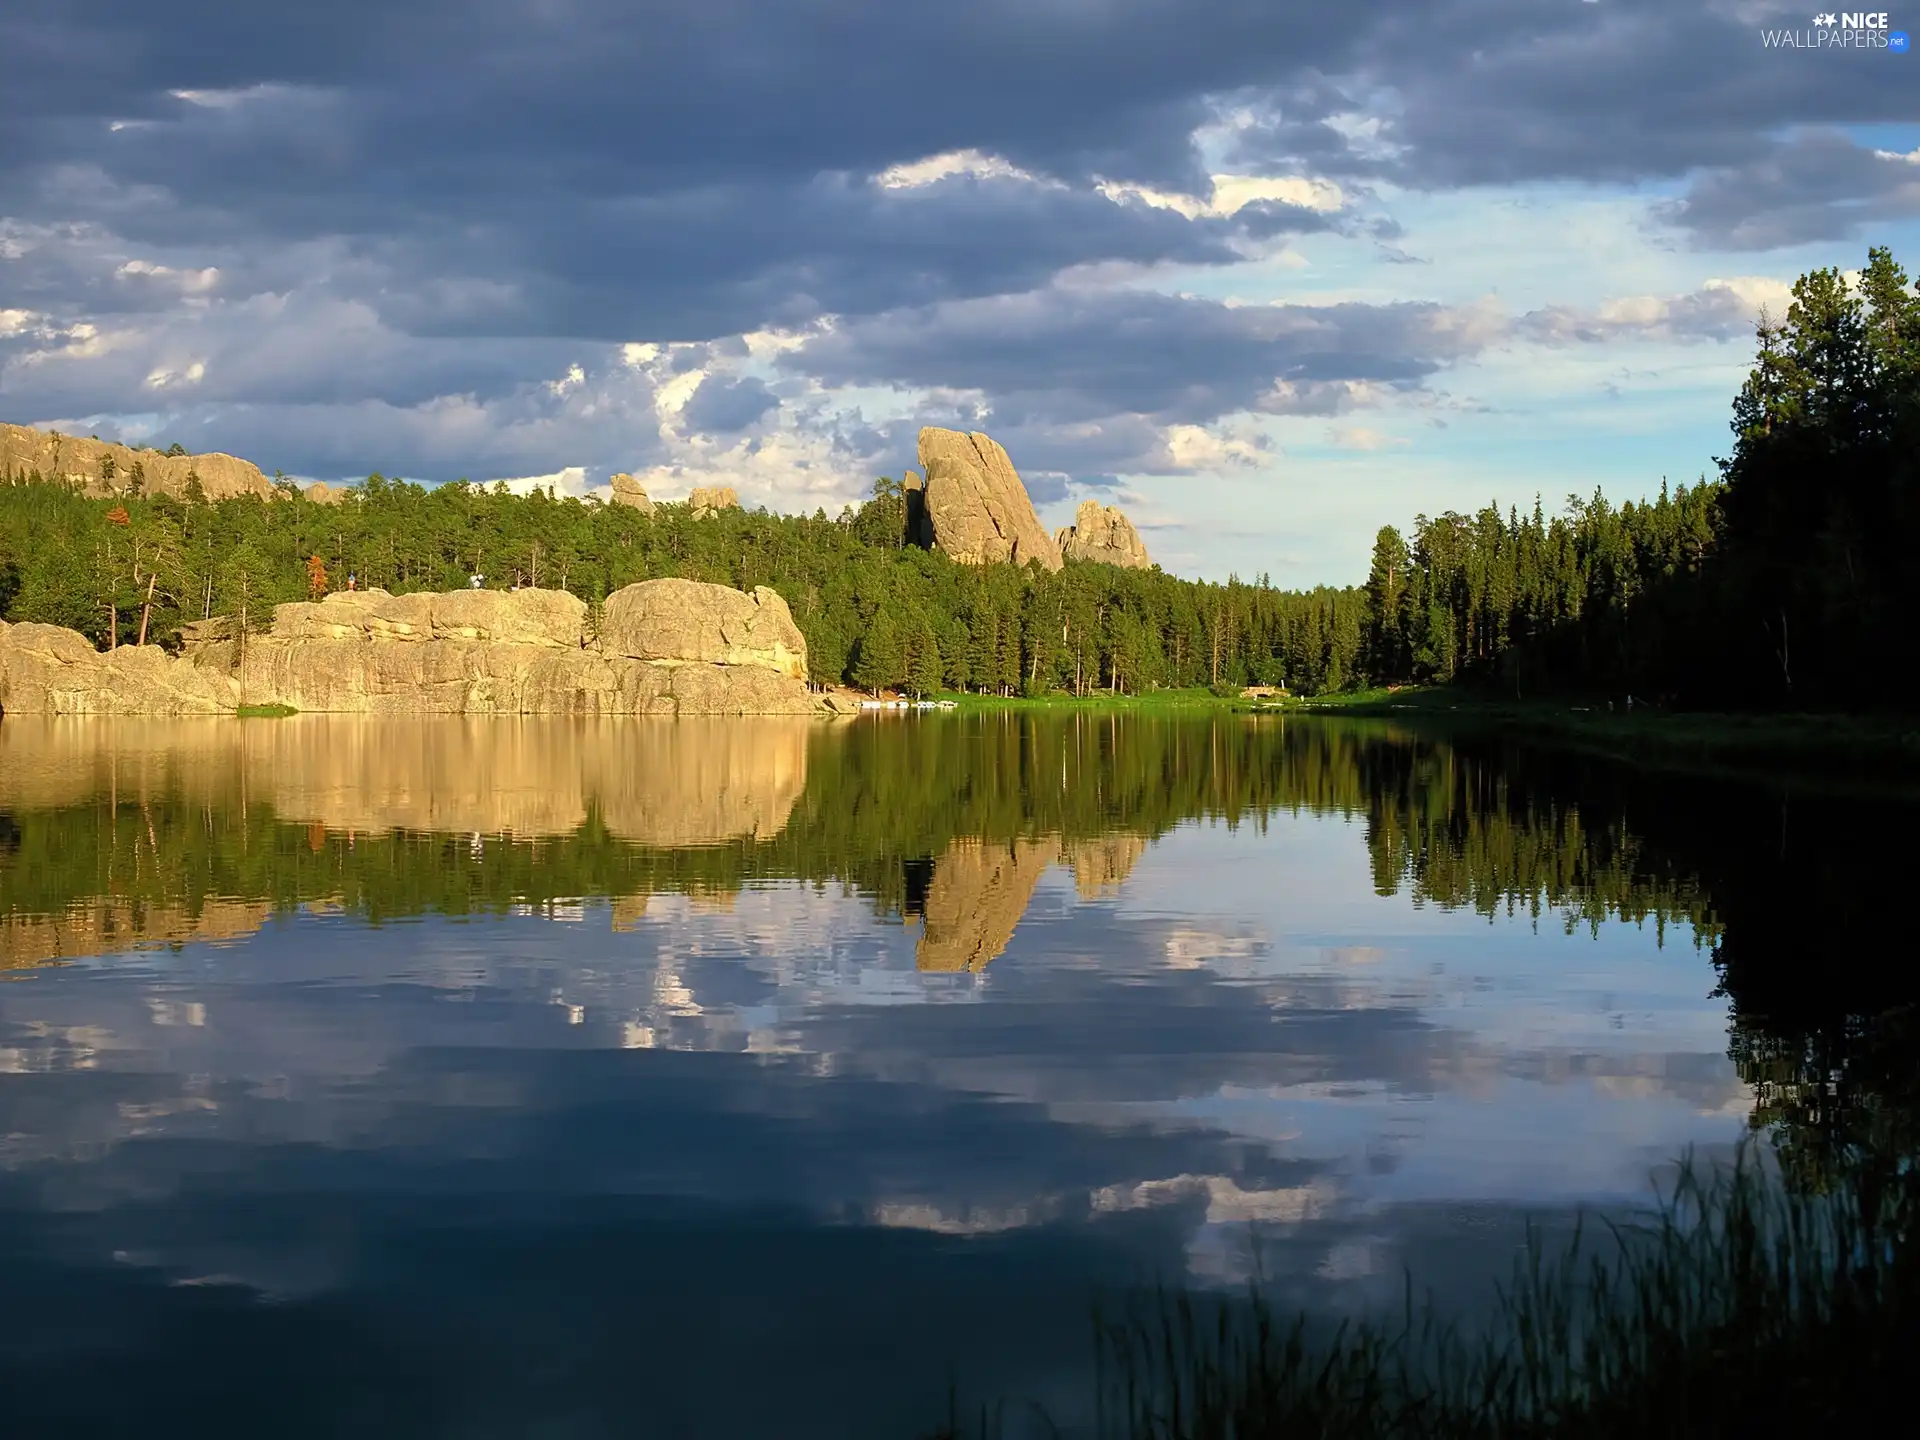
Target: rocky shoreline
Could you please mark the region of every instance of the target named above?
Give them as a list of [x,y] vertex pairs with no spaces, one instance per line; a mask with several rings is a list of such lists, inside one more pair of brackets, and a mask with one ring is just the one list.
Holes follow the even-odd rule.
[[268,632],[244,635],[216,625],[192,636],[179,657],[149,644],[100,652],[80,633],[47,624],[0,624],[0,715],[183,715],[236,713],[241,707],[282,707],[301,712],[394,715],[808,715],[835,708],[807,687],[806,642],[780,595],[766,587],[749,593],[688,580],[662,579],[627,586],[607,598],[597,616],[568,592],[531,589],[394,595],[370,589],[277,606]]

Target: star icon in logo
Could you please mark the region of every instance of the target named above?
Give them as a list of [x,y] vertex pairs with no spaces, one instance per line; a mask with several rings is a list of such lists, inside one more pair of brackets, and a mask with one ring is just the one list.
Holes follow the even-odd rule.
[[1813,17],[1812,22],[1815,26],[1830,27],[1836,24],[1836,15],[1832,12],[1824,12]]

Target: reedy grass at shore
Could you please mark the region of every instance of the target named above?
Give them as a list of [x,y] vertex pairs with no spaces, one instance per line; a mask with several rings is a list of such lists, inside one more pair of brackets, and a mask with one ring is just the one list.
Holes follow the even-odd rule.
[[[1822,1196],[1793,1196],[1748,1148],[1730,1167],[1685,1164],[1657,1210],[1641,1223],[1586,1225],[1566,1251],[1551,1257],[1532,1235],[1487,1324],[1469,1334],[1411,1296],[1398,1319],[1343,1324],[1323,1336],[1304,1318],[1283,1320],[1256,1284],[1239,1300],[1165,1289],[1129,1299],[1094,1321],[1100,1365],[1094,1434],[1100,1440],[1267,1440],[1271,1437],[1408,1437],[1413,1440],[1773,1435],[1836,1427],[1835,1434],[1869,1433],[1903,1410],[1912,1357],[1920,1352],[1920,1287],[1912,1243],[1916,1190],[1910,1165],[1870,1171]],[[957,1407],[929,1440],[991,1440],[1028,1407],[996,1406],[963,1423]]]

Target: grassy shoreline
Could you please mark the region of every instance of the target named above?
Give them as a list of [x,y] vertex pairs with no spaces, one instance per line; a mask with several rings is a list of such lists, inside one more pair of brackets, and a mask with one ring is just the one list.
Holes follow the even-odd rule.
[[1492,733],[1657,768],[1785,779],[1893,781],[1920,785],[1920,717],[1794,713],[1671,712],[1642,705],[1630,710],[1559,700],[1507,701],[1458,690],[1433,688],[1364,692],[1284,702],[1282,712],[1387,719],[1414,726]]
[[944,694],[963,714],[1011,711],[1082,712],[1216,712],[1384,720],[1435,732],[1492,734],[1656,768],[1699,773],[1826,782],[1852,780],[1920,787],[1920,716],[1790,713],[1673,712],[1642,705],[1631,710],[1562,699],[1512,701],[1449,687],[1405,687],[1266,701],[1220,696],[1206,690],[1161,691],[1140,695],[1009,697]]

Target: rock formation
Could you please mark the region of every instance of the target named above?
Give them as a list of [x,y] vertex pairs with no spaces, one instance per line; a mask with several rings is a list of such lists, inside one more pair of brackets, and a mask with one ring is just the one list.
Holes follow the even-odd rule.
[[645,514],[652,515],[655,505],[638,480],[631,474],[623,472],[611,476],[613,503],[636,509]]
[[345,487],[336,488],[320,480],[306,486],[304,493],[307,499],[313,503],[325,505],[337,505],[344,501],[348,492]]
[[274,493],[272,483],[252,463],[221,453],[173,456],[92,439],[70,437],[17,425],[0,425],[0,482],[20,483],[36,473],[45,481],[74,485],[93,497],[128,493],[137,483],[142,493],[186,498],[192,479],[197,479],[206,499],[214,501],[247,493],[267,497]]
[[335,593],[322,601],[280,605],[266,634],[216,639],[197,636],[185,657],[173,658],[154,645],[102,653],[76,632],[40,625],[0,625],[0,714],[229,714],[239,705],[285,705],[299,711],[374,714],[561,714],[802,715],[821,709],[806,687],[806,644],[783,600],[770,588],[745,593],[683,580],[659,580],[627,587],[607,598],[597,635],[587,637],[585,604],[565,592],[526,589],[394,596],[380,590]]
[[751,595],[719,585],[680,579],[662,579],[628,586],[607,598],[599,627],[600,646],[606,652],[638,659],[763,667],[801,682],[806,679],[806,643],[781,595],[767,587],[757,587]]
[[0,624],[0,714],[127,715],[231,714],[239,702],[238,684],[228,675],[199,669],[155,646],[125,647],[102,653],[80,633],[48,624]]
[[919,433],[918,456],[924,475],[924,527],[932,536],[932,544],[964,564],[1037,561],[1051,571],[1062,567],[1060,551],[1042,528],[1024,486],[1004,449],[986,435],[929,427]]
[[707,518],[723,510],[741,508],[734,488],[726,486],[710,487],[695,487],[690,493],[687,503],[695,519]]
[[926,504],[926,489],[924,480],[916,471],[909,469],[904,473],[901,484],[906,513],[905,538],[907,543],[929,549],[935,546],[935,538]]
[[1063,559],[1116,565],[1123,568],[1146,569],[1152,565],[1145,547],[1132,524],[1119,509],[1086,499],[1078,508],[1074,525],[1060,529],[1055,538]]

